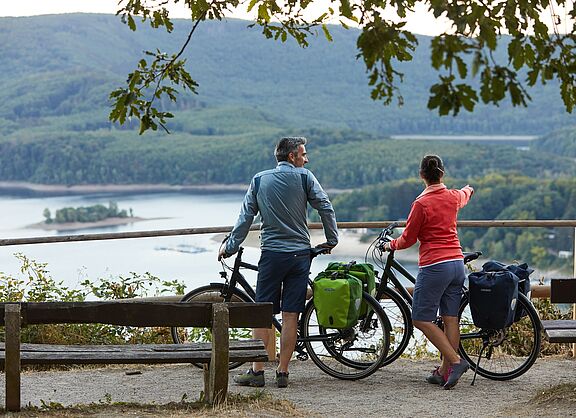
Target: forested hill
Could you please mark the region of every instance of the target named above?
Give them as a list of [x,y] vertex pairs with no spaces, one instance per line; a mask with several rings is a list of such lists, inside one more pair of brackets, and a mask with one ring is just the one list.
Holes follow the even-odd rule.
[[[177,120],[169,126],[173,131],[212,135],[222,133],[223,118],[232,118],[234,129],[242,134],[269,128],[317,128],[346,129],[376,133],[382,136],[397,134],[544,134],[573,122],[573,117],[564,112],[558,91],[552,86],[530,91],[534,101],[528,109],[513,109],[507,105],[496,108],[481,108],[473,114],[440,118],[426,109],[428,89],[436,77],[429,69],[429,39],[422,36],[414,61],[402,67],[406,74],[401,90],[405,100],[405,106],[385,106],[371,100],[363,63],[356,60],[355,40],[358,31],[333,28],[334,42],[330,43],[320,37],[313,39],[309,48],[301,49],[290,41],[284,44],[266,39],[255,29],[248,29],[246,21],[230,20],[226,22],[207,22],[200,25],[187,55],[189,70],[200,84],[199,95],[181,97]],[[108,121],[108,93],[114,88],[121,86],[142,55],[142,51],[159,49],[172,53],[178,50],[190,27],[187,21],[177,21],[173,35],[142,27],[133,33],[114,15],[71,14],[0,19],[0,134],[5,138],[18,140],[43,137],[48,131],[60,133],[110,130],[115,135]]]
[[[86,184],[157,184],[162,183],[184,185],[230,184],[248,184],[254,173],[274,166],[273,141],[268,133],[244,135],[232,134],[222,137],[190,135],[178,133],[162,137],[148,135],[141,137],[126,131],[103,135],[85,134],[80,137],[60,134],[30,141],[0,141],[0,180],[69,185]],[[493,173],[514,173],[536,178],[576,177],[576,165],[571,159],[535,151],[522,151],[510,146],[432,141],[388,140],[348,131],[302,130],[298,132],[311,138],[308,149],[310,160],[309,165],[326,188],[348,189],[417,177],[419,159],[427,153],[439,153],[447,163],[449,178],[470,179]],[[289,133],[275,130],[273,138]]]
[[533,148],[538,151],[546,152],[561,156],[572,158],[576,158],[576,128],[572,127],[567,127],[553,132],[539,139],[533,143]]

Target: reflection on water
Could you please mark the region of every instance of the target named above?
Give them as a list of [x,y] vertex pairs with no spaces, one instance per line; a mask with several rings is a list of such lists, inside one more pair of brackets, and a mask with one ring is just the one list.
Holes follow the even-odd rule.
[[173,247],[158,246],[154,248],[157,251],[173,251],[183,253],[194,254],[206,252],[208,251],[208,249],[187,244],[180,244]]

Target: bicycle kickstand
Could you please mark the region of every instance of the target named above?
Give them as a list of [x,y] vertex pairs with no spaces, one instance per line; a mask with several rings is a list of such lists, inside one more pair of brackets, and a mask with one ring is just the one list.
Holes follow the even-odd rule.
[[484,342],[482,347],[479,353],[478,358],[475,369],[473,379],[471,383],[471,387],[475,385],[475,381],[477,374],[477,373],[479,366],[481,360],[482,354],[488,345],[488,342]]

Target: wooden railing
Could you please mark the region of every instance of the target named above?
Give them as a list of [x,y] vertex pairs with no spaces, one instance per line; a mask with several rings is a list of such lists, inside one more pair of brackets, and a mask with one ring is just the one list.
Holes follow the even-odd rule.
[[[110,233],[83,234],[4,239],[0,239],[0,246],[8,246],[90,241],[147,238],[152,237],[161,237],[206,234],[228,233],[232,230],[233,226],[218,226],[216,227],[206,227],[128,232]],[[458,221],[458,227],[491,228],[503,228],[564,227],[571,227],[576,228],[576,220],[474,220],[472,221]],[[339,229],[382,229],[396,221],[380,221],[378,222],[338,222]],[[549,285],[536,286],[532,294],[534,298],[549,297]],[[322,229],[322,223],[312,223],[308,225],[310,229]],[[260,225],[253,225],[250,230],[260,230]],[[573,251],[575,258],[574,262],[576,278],[576,251]],[[399,226],[405,226],[405,221],[399,221]]]
[[[0,239],[0,246],[6,246],[53,243],[88,241],[157,237],[204,234],[227,233],[232,230],[233,226],[220,226],[216,227],[207,227],[161,230],[109,233],[66,235],[24,238]],[[513,228],[548,227],[571,227],[576,228],[576,220],[475,220],[471,221],[458,221],[458,227],[490,228],[498,227]],[[380,221],[378,222],[339,222],[337,226],[341,229],[378,229],[383,228],[395,221]],[[318,223],[312,223],[308,225],[310,229],[322,229],[322,224]],[[249,229],[254,230],[260,230],[260,225],[254,225]],[[399,222],[399,226],[405,226],[405,222]]]
[[[69,235],[6,239],[0,239],[0,246],[8,246],[38,244],[105,240],[128,239],[205,234],[227,233],[232,230],[232,226],[220,226],[216,227],[208,227],[128,232]],[[463,220],[458,222],[458,228],[464,228],[468,227],[479,228],[540,228],[544,227],[553,228],[569,227],[576,228],[576,220]],[[395,221],[381,221],[379,222],[338,222],[339,229],[382,229]],[[534,286],[532,297],[549,297],[550,293],[549,286]],[[573,248],[574,264],[574,277],[576,277],[576,241]],[[310,223],[310,229],[322,229],[322,223]],[[250,230],[260,230],[260,225],[253,225]],[[576,304],[573,308],[573,316],[576,320]],[[399,226],[405,226],[405,222],[399,222]],[[573,350],[576,358],[576,344]]]

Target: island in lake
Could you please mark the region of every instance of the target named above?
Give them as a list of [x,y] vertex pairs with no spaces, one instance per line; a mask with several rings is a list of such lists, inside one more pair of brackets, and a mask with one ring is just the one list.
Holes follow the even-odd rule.
[[120,210],[116,202],[110,201],[107,206],[100,204],[91,206],[72,208],[74,207],[68,207],[56,210],[53,217],[51,211],[46,207],[43,212],[44,221],[36,224],[30,225],[29,228],[38,228],[46,230],[72,230],[94,228],[126,224],[145,220],[147,219],[135,217],[131,208],[128,211],[124,209]]

